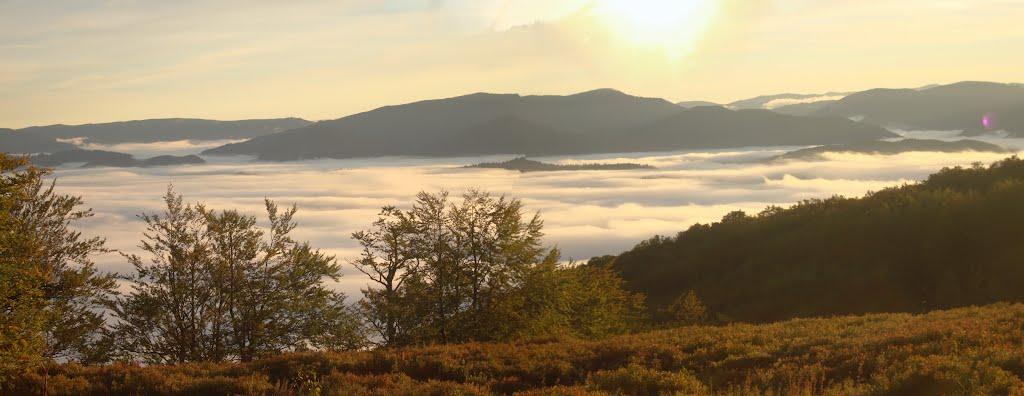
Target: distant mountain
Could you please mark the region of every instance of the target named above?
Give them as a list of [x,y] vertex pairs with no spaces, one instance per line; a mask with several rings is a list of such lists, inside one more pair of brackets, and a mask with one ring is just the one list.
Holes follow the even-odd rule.
[[196,155],[175,156],[173,155],[161,155],[142,160],[139,166],[144,167],[173,166],[171,165],[188,165],[203,164],[206,162],[202,158]]
[[296,118],[243,120],[237,121],[221,121],[197,119],[171,118],[78,125],[57,125],[28,127],[17,131],[47,138],[62,139],[83,138],[86,142],[102,144],[135,143],[148,143],[164,141],[246,139],[311,125],[310,121]]
[[50,154],[42,154],[31,157],[31,160],[35,165],[47,167],[54,167],[69,163],[89,163],[99,161],[136,161],[132,155],[128,154],[108,151],[98,150],[71,149]]
[[672,116],[632,130],[626,139],[622,139],[615,144],[616,151],[634,152],[641,151],[687,149],[728,148],[735,147],[809,145],[805,142],[828,142],[811,144],[842,144],[896,137],[893,133],[878,127],[858,123],[842,118],[820,117],[800,117],[785,115],[765,110],[731,110],[720,107],[700,107],[680,112]]
[[1014,136],[1024,136],[1024,86],[1017,84],[1006,84],[986,82],[963,82],[954,84],[914,89],[876,89],[853,94],[828,105],[813,114],[820,115],[850,117],[863,117],[862,121],[876,125],[912,129],[943,130],[961,130],[969,134],[978,134],[987,131],[1005,130]]
[[722,106],[716,103],[705,101],[684,101],[676,103],[676,105],[688,109],[697,107],[714,106]]
[[793,159],[806,160],[812,160],[821,159],[824,153],[852,153],[892,155],[907,152],[961,152],[968,151],[1002,153],[1007,153],[1011,151],[995,144],[974,140],[947,141],[924,139],[906,139],[898,141],[876,141],[837,145],[829,145],[814,147],[792,151],[772,158],[771,160],[789,160]]
[[764,111],[735,111],[713,107],[683,108],[661,99],[635,97],[613,90],[603,89],[569,96],[523,96],[512,94],[478,94],[385,107],[335,120],[319,122],[307,127],[255,138],[248,141],[219,147],[203,152],[212,155],[254,155],[263,160],[284,160],[389,156],[446,156],[500,154],[545,155],[712,148],[765,145],[795,145],[832,144],[897,136],[881,128],[856,123],[843,118],[800,118]]
[[574,164],[568,165],[552,164],[528,159],[525,157],[519,157],[511,160],[497,163],[484,163],[467,166],[467,168],[486,168],[512,170],[522,172],[557,171],[574,171],[597,170],[624,170],[647,169],[654,169],[654,167],[648,165],[629,163],[587,164]]
[[780,113],[789,115],[802,116],[814,115],[816,113],[827,107],[832,105],[838,101],[836,100],[821,100],[821,101],[798,103],[788,105],[784,105],[772,108],[771,110]]
[[206,162],[196,155],[178,156],[163,155],[142,160],[137,159],[129,154],[107,151],[74,149],[48,154],[42,154],[31,157],[31,161],[38,166],[53,167],[71,163],[84,163],[83,167],[150,167],[195,164],[202,164]]
[[20,154],[45,153],[72,149],[76,146],[68,143],[59,142],[52,138],[0,128],[0,152]]

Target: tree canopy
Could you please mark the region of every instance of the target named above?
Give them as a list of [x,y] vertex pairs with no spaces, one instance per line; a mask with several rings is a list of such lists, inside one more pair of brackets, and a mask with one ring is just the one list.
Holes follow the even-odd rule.
[[342,294],[328,289],[324,280],[338,280],[341,271],[334,258],[291,238],[289,234],[296,226],[293,220],[296,208],[281,211],[274,202],[266,201],[269,230],[257,226],[255,218],[232,210],[218,212],[201,205],[186,204],[180,196],[169,190],[164,198],[167,210],[162,214],[141,215],[148,227],[140,246],[149,255],[148,259],[134,255],[126,256],[137,272],[128,278],[133,289],[113,305],[116,322],[112,329],[125,358],[157,363],[170,363],[235,360],[249,361],[261,356],[306,349],[354,349],[361,346],[361,335]]
[[79,209],[82,203],[81,198],[55,193],[54,184],[43,181],[50,171],[32,166],[25,159],[0,154],[0,375],[32,366],[46,359],[54,359],[89,362],[105,360],[110,349],[105,334],[103,307],[109,301],[115,286],[114,276],[97,271],[92,260],[93,256],[106,251],[102,237],[87,238],[70,227],[73,223],[92,216],[91,211]]
[[1024,290],[1018,284],[1024,276],[1024,234],[1021,227],[1024,222],[1024,160],[1013,157],[989,166],[944,169],[920,183],[889,188],[858,198],[836,197],[803,201],[789,208],[768,207],[756,216],[734,211],[715,224],[697,224],[673,237],[655,237],[614,258],[601,258],[623,276],[630,290],[646,294],[653,308],[666,308],[683,290],[693,290],[719,320],[772,321],[786,318],[872,312],[914,312],[1003,301],[1024,301]]
[[541,240],[543,223],[538,215],[526,216],[520,201],[469,190],[459,201],[453,201],[447,193],[420,193],[409,211],[386,206],[370,228],[352,235],[363,247],[362,256],[352,264],[373,281],[374,286],[364,289],[364,298],[360,303],[364,317],[381,345],[397,345],[502,340],[559,335],[596,337],[625,332],[637,325],[636,314],[643,311],[641,297],[623,290],[617,276],[603,268],[561,265],[557,249],[543,247]]

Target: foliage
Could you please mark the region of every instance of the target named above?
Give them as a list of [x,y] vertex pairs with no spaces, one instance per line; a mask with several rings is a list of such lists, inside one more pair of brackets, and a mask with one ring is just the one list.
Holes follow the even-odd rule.
[[496,394],[565,395],[626,394],[771,394],[873,395],[888,394],[1019,394],[1024,391],[1024,305],[999,304],[922,314],[878,314],[820,319],[801,319],[762,325],[735,324],[718,327],[686,327],[589,341],[568,339],[510,343],[479,343],[379,349],[374,351],[297,353],[274,356],[248,363],[190,364],[171,366],[144,366],[120,364],[102,366],[52,365],[22,376],[12,382],[9,394],[27,395],[48,393],[52,395],[219,394],[282,395],[309,393],[359,395],[407,394]]
[[130,279],[133,290],[112,307],[118,321],[113,325],[118,345],[128,359],[139,359],[152,363],[172,363],[235,360],[248,361],[261,356],[316,347],[352,349],[360,346],[360,336],[354,318],[343,303],[343,296],[326,288],[323,279],[338,279],[340,269],[333,258],[291,238],[288,234],[297,226],[292,219],[296,208],[282,212],[268,199],[266,206],[270,227],[265,231],[256,226],[256,218],[233,211],[216,212],[201,206],[184,204],[181,196],[168,189],[165,199],[167,209],[163,215],[141,215],[149,227],[140,247],[151,256],[148,260],[132,255],[126,256],[137,272]]
[[452,202],[446,193],[434,194],[420,193],[410,211],[386,206],[370,228],[352,235],[362,245],[362,256],[352,264],[377,284],[364,290],[364,300],[360,302],[361,311],[379,344],[388,346],[475,341],[490,341],[549,336],[555,334],[597,337],[626,332],[637,324],[636,315],[642,311],[642,298],[622,290],[622,283],[614,273],[605,269],[564,267],[558,264],[558,250],[541,247],[542,222],[538,216],[524,217],[521,202],[470,190],[459,202]]
[[115,284],[113,276],[97,271],[90,257],[106,251],[101,237],[88,239],[70,228],[72,223],[90,217],[91,211],[77,209],[83,203],[79,197],[56,194],[53,183],[45,184],[43,180],[50,171],[30,166],[24,158],[11,157],[0,154],[0,379],[8,372],[37,364],[45,359],[58,359],[80,361],[103,360],[107,351],[103,328],[104,320],[100,309],[112,295]]
[[665,309],[664,313],[668,322],[677,325],[695,325],[704,324],[708,319],[708,311],[706,307],[700,300],[694,291],[690,290],[681,295],[671,304]]
[[630,290],[646,294],[653,310],[668,307],[682,290],[693,290],[718,319],[763,322],[792,318],[878,312],[918,312],[1003,301],[1024,302],[1024,290],[1017,281],[1024,276],[1024,236],[1019,225],[1024,223],[1024,160],[1013,157],[987,167],[945,169],[920,183],[885,189],[860,198],[836,197],[802,202],[786,209],[771,206],[755,216],[735,211],[713,225],[697,224],[673,237],[655,237],[612,259],[602,258],[621,274]]
[[635,364],[613,370],[599,371],[590,375],[586,382],[589,388],[615,394],[630,395],[685,394],[689,395],[709,393],[707,387],[685,370],[676,372],[671,372],[656,370]]

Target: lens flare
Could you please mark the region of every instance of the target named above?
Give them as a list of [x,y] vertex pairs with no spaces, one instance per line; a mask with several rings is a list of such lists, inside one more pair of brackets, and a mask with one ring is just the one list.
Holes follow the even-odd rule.
[[982,120],[982,125],[986,130],[990,130],[994,128],[995,126],[995,114],[991,113],[987,113],[983,115]]

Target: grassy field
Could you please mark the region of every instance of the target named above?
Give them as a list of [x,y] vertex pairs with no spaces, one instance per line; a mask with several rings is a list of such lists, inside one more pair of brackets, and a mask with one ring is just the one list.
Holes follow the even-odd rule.
[[6,385],[6,394],[155,394],[320,394],[324,395],[403,394],[525,394],[531,395],[648,394],[880,394],[1024,394],[1024,305],[998,304],[913,315],[891,314],[796,320],[763,325],[736,324],[722,327],[694,327],[662,330],[596,341],[548,340],[509,344],[471,344],[345,353],[310,353],[283,355],[250,363],[165,366],[110,365],[100,366],[57,365],[38,370]]

